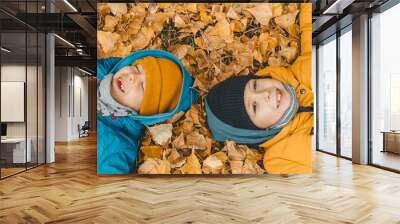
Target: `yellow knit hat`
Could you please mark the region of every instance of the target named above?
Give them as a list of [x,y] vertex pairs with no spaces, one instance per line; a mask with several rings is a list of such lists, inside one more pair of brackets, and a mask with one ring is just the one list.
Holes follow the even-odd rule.
[[140,107],[139,114],[142,115],[152,115],[167,112],[173,110],[178,103],[180,95],[182,83],[182,75],[179,67],[174,62],[164,58],[157,58],[149,56],[135,61],[134,64],[140,64],[144,69],[146,81],[143,100]]

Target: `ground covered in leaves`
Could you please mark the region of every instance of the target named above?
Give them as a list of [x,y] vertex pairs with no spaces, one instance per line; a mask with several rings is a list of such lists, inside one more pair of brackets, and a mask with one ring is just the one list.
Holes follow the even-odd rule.
[[236,3],[214,4],[192,3],[103,3],[98,5],[98,17],[97,46],[98,58],[111,57],[123,57],[133,52],[144,49],[159,49],[168,51],[176,55],[182,62],[194,79],[194,87],[199,90],[200,98],[186,113],[179,113],[165,123],[148,128],[142,142],[138,159],[138,173],[143,174],[263,174],[262,160],[263,152],[261,148],[250,148],[245,145],[238,145],[231,141],[227,141],[223,144],[212,140],[206,125],[202,97],[213,85],[233,75],[245,75],[252,74],[267,66],[289,66],[298,56],[300,47],[299,8],[298,4],[268,3],[246,4]]

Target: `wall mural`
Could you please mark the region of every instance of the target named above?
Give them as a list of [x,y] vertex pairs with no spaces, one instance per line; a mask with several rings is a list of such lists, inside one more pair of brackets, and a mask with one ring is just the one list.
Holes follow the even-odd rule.
[[98,137],[97,170],[98,174],[224,174],[287,174],[312,172],[311,137],[313,130],[313,99],[311,71],[311,3],[248,3],[244,4],[166,3],[98,3],[97,8],[97,47],[98,55],[97,68],[98,88],[97,113]]

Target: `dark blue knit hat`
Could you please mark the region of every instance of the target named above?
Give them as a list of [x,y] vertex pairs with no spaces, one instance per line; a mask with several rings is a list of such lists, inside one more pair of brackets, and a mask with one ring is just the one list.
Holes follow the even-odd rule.
[[259,78],[258,76],[250,75],[246,76],[234,76],[227,79],[219,83],[209,90],[206,99],[208,105],[215,116],[222,121],[234,127],[238,128],[254,130],[262,130],[255,126],[248,115],[244,103],[244,92],[246,84],[250,80]]

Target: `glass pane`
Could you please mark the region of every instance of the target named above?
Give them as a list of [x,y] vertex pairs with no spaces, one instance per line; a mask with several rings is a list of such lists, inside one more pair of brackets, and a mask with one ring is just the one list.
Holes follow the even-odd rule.
[[352,34],[351,30],[344,34],[340,38],[340,62],[341,66],[340,89],[340,109],[341,131],[341,155],[351,158],[352,156]]
[[332,153],[336,153],[336,41],[334,38],[333,40],[323,45],[320,45],[318,49],[318,96],[318,146],[320,150],[326,151]]
[[38,36],[38,56],[39,60],[38,67],[38,79],[37,77],[38,85],[38,144],[37,142],[38,150],[38,163],[41,164],[45,163],[45,68],[45,61],[46,57],[45,50],[45,35],[41,33]]
[[372,163],[398,170],[400,170],[400,124],[399,101],[398,97],[400,93],[400,70],[398,56],[398,52],[400,52],[400,44],[398,41],[400,37],[400,33],[394,28],[398,26],[398,21],[400,21],[400,3],[392,8],[380,14],[375,15],[372,19],[372,78],[371,82],[372,92],[372,120]]
[[37,65],[38,61],[37,42],[38,40],[36,32],[27,33],[28,42],[28,52],[27,75],[27,100],[26,98],[27,104],[27,141],[29,145],[28,151],[30,147],[30,160],[27,164],[29,168],[37,165],[38,156],[37,151],[38,150],[37,145],[38,120],[37,117],[38,113],[37,108],[38,101],[37,100],[38,96],[37,95],[37,79],[38,70]]
[[[2,178],[25,170],[26,162],[31,160],[31,150],[26,151],[26,147],[29,143],[27,145],[26,138],[25,101],[26,81],[27,68],[26,63],[26,33],[21,31],[17,32],[9,32],[2,28],[1,39],[1,88],[1,120],[4,130],[2,134],[1,147],[1,172]],[[7,15],[1,14],[4,19]]]

